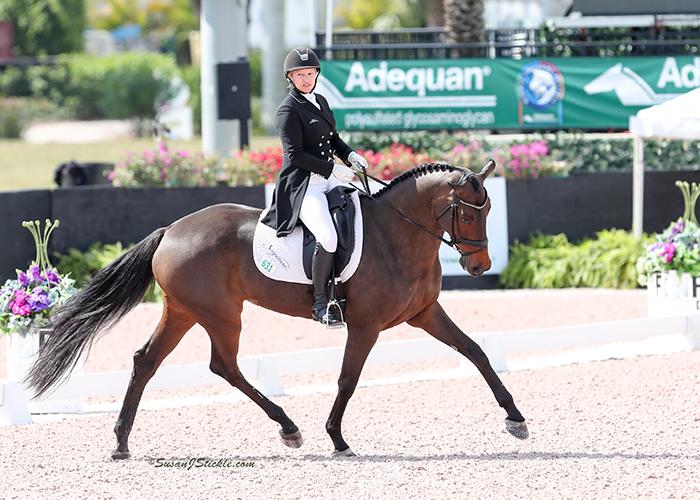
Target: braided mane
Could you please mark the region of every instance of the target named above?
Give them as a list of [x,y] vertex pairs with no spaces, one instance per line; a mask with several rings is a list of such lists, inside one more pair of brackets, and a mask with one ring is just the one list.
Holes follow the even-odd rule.
[[436,172],[454,171],[467,172],[468,174],[475,175],[464,168],[444,163],[426,163],[409,170],[392,179],[389,184],[378,191],[374,196],[381,196],[405,180],[411,178],[416,178],[426,174]]

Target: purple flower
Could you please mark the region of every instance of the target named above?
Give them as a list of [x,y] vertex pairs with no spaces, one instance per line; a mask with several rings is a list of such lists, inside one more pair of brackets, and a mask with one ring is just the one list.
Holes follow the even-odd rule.
[[673,237],[681,233],[685,228],[685,224],[683,220],[681,219],[680,219],[672,226],[671,231],[671,237]]
[[28,286],[30,282],[31,281],[29,277],[26,273],[22,271],[18,271],[18,280],[20,284],[24,287]]
[[32,294],[27,297],[26,301],[30,308],[32,312],[39,312],[45,310],[51,306],[50,300],[48,294],[46,290],[42,288],[36,288],[32,293]]
[[46,277],[49,282],[55,284],[57,284],[61,282],[61,278],[59,274],[57,273],[55,269],[50,269],[46,271]]
[[38,283],[44,282],[45,278],[42,276],[40,267],[36,264],[31,266],[30,267],[29,271],[33,282]]

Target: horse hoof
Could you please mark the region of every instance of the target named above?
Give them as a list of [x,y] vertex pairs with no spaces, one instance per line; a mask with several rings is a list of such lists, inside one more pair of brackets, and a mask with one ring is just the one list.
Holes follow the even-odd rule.
[[130,457],[130,452],[128,451],[122,451],[116,450],[112,452],[111,457],[114,460],[122,460],[129,459]]
[[283,444],[288,447],[293,448],[300,448],[303,443],[303,439],[300,431],[298,430],[295,432],[287,434],[283,433],[280,429],[280,437]]
[[339,457],[356,457],[357,455],[349,448],[346,449],[342,451],[335,450],[332,454],[331,456],[334,458]]
[[529,432],[525,421],[521,422],[516,422],[512,420],[505,419],[506,425],[506,430],[513,436],[519,439],[524,440],[528,439],[529,435]]

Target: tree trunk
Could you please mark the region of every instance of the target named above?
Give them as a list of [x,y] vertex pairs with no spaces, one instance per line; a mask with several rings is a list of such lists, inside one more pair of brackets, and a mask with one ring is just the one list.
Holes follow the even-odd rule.
[[[483,0],[444,0],[445,21],[446,35],[446,42],[455,44],[464,43],[471,43],[482,42],[484,39],[484,4]],[[467,49],[456,49],[451,51],[451,57],[457,57],[470,56],[472,57],[484,55],[481,48],[476,47]]]
[[429,0],[425,2],[425,22],[427,27],[440,27],[445,26],[445,19],[444,0]]

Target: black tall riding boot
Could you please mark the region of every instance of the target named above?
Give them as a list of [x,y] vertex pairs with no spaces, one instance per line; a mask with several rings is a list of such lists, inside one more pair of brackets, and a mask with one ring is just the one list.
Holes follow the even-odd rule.
[[342,328],[344,324],[339,314],[339,305],[333,305],[329,308],[327,292],[327,287],[332,277],[331,275],[333,266],[334,254],[327,252],[321,245],[317,243],[312,260],[312,279],[314,291],[314,300],[312,308],[312,318],[322,323],[330,328]]

